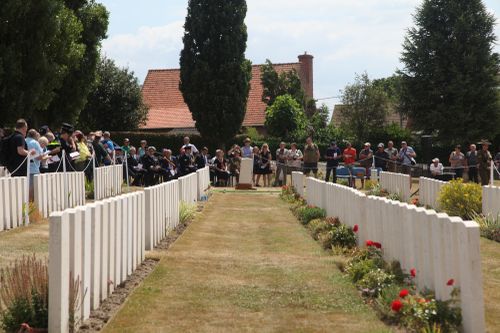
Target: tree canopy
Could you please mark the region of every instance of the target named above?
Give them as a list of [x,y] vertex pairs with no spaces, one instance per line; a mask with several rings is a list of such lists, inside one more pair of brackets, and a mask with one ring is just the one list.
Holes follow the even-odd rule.
[[500,56],[492,51],[497,38],[494,33],[495,18],[487,10],[481,0],[424,0],[414,17],[415,27],[408,30],[401,59],[405,67],[401,70],[402,80],[402,102],[408,110],[414,127],[428,134],[437,133],[440,141],[445,143],[460,142],[471,142],[485,136],[493,137],[499,131],[500,125],[499,96],[497,75],[500,69]]
[[114,130],[118,131],[123,129],[132,130],[136,129],[146,121],[148,110],[146,106],[143,102],[140,84],[134,74],[126,68],[121,68],[117,67],[113,60],[103,58],[97,65],[97,84],[94,85],[88,96],[88,101],[83,111],[81,112],[78,123],[80,127],[86,130],[97,130],[104,126],[108,130]]
[[298,74],[295,69],[279,73],[275,70],[271,61],[267,59],[265,64],[261,68],[261,80],[263,87],[263,92],[262,101],[269,106],[272,105],[278,96],[289,95],[297,101],[300,105],[305,106],[305,94]]
[[251,64],[245,57],[247,38],[247,29],[244,22],[247,10],[246,0],[240,0],[228,1],[224,0],[190,0],[188,4],[188,11],[184,27],[185,31],[183,39],[184,45],[180,58],[181,74],[180,89],[196,123],[196,127],[202,136],[208,141],[218,145],[222,144],[239,132],[245,116],[251,77]]
[[267,108],[266,113],[266,122],[265,124],[270,135],[280,138],[288,139],[299,134],[300,131],[303,130],[307,122],[302,108],[296,100],[290,95],[286,94],[278,96],[272,105]]

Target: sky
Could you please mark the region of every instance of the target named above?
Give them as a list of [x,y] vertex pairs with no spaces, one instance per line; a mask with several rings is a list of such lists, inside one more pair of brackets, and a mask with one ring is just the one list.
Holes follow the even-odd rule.
[[[306,52],[314,56],[314,97],[331,108],[339,101],[340,91],[348,84],[353,82],[356,75],[366,71],[371,78],[379,78],[392,75],[401,65],[399,59],[406,30],[413,25],[412,15],[422,0],[247,0],[248,11],[246,21],[248,29],[247,57],[254,64],[262,64],[268,58],[274,63],[298,61],[297,56]],[[187,11],[187,0],[100,0],[110,12],[110,24],[107,38],[103,43],[102,51],[106,56],[115,60],[117,64],[132,69],[142,83],[149,69],[179,68],[179,53],[182,48],[183,25]],[[496,16],[500,17],[500,0],[483,0],[488,10]],[[500,37],[500,25],[495,30]],[[498,44],[495,51],[500,52]]]

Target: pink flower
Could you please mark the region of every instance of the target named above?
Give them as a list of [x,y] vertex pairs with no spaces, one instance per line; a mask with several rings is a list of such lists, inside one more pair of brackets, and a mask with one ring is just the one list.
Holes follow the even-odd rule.
[[395,312],[400,312],[400,311],[403,307],[403,303],[399,300],[395,300],[392,302],[391,309]]
[[406,289],[402,289],[399,294],[399,297],[404,298],[409,295],[409,291]]
[[453,286],[454,284],[454,279],[450,279],[449,281],[448,279],[447,286]]
[[356,225],[354,225],[353,230],[354,233],[357,233],[359,229],[359,227],[356,223]]

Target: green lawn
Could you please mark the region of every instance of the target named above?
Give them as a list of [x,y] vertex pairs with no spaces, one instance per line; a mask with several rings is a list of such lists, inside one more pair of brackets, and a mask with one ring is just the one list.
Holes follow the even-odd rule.
[[283,332],[386,332],[391,330],[378,320],[369,306],[365,305],[355,289],[336,268],[333,257],[324,252],[292,215],[287,206],[274,194],[264,193],[251,195],[229,192],[215,194],[197,219],[165,255],[156,269],[132,295],[118,314],[105,328],[105,332]]

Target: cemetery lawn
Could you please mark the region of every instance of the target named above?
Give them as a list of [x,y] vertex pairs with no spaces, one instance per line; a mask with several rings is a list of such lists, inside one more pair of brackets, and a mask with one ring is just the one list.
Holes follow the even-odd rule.
[[344,278],[335,265],[335,258],[322,250],[290,212],[287,204],[281,201],[277,194],[263,193],[215,193],[202,212],[171,248],[163,255],[159,264],[153,272],[129,298],[123,307],[105,328],[103,332],[239,332],[243,331],[274,332],[390,332],[389,328],[379,321],[369,306],[364,303],[352,284]]

